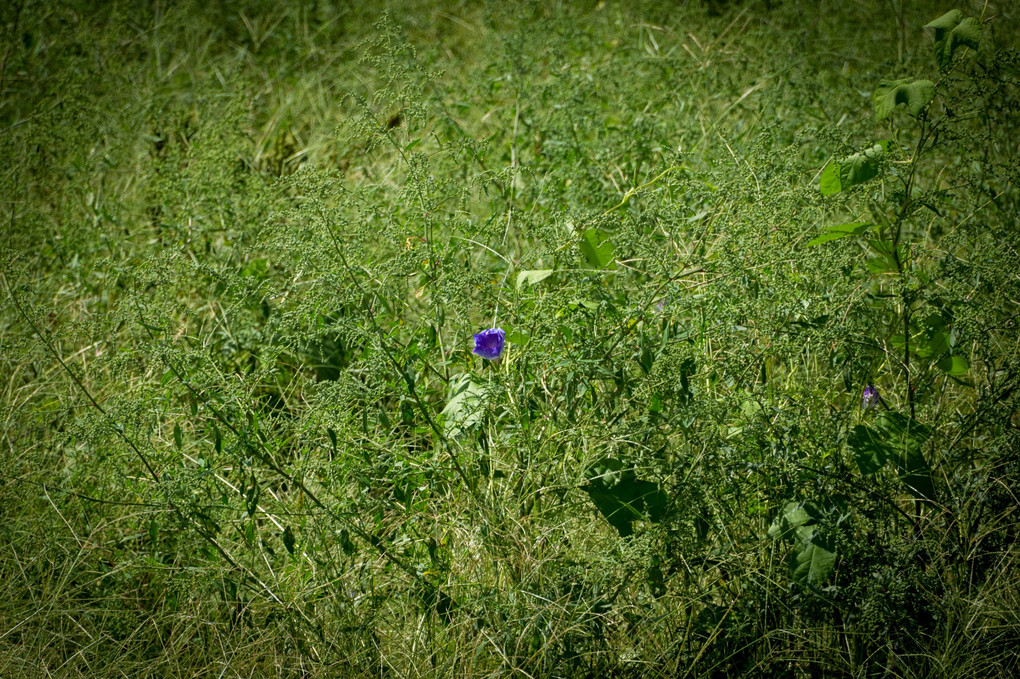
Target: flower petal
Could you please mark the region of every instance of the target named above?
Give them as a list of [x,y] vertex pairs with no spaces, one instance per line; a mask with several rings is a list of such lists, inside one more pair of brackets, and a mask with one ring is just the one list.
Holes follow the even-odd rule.
[[475,346],[473,350],[473,353],[489,360],[493,360],[499,357],[504,349],[505,341],[505,331],[501,328],[491,328],[474,335]]

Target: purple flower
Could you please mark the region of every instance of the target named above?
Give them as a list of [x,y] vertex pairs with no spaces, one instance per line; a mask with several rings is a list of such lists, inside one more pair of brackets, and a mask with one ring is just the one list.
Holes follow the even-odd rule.
[[863,392],[862,405],[862,409],[869,410],[875,407],[880,403],[881,399],[877,389],[872,385],[868,383]]
[[475,346],[472,352],[486,359],[493,360],[498,358],[503,351],[505,342],[505,331],[501,328],[491,328],[474,335]]

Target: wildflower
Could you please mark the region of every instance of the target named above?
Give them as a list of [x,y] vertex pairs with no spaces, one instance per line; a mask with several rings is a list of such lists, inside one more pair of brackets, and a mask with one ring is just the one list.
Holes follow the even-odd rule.
[[475,346],[472,352],[486,359],[493,360],[499,357],[504,349],[505,339],[505,331],[501,328],[491,328],[474,335]]
[[880,403],[881,399],[877,389],[872,384],[868,384],[863,391],[862,409],[869,410],[875,407]]

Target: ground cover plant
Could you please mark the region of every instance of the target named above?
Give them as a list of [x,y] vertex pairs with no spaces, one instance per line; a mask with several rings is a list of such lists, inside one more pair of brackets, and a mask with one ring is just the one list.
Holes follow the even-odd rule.
[[1013,3],[801,2],[626,3],[308,3],[8,3],[0,7],[0,204],[3,208],[0,335],[0,677],[403,677],[1016,676],[1020,641],[1017,492],[1020,485],[1020,230],[1018,226],[1018,16]]

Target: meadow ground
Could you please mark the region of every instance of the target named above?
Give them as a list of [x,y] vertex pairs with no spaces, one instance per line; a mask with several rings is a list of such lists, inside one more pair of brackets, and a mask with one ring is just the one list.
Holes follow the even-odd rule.
[[1010,677],[1019,674],[1020,229],[1018,225],[1019,8],[1009,1],[960,3],[760,0],[721,2],[22,2],[0,4],[0,482],[0,677]]

